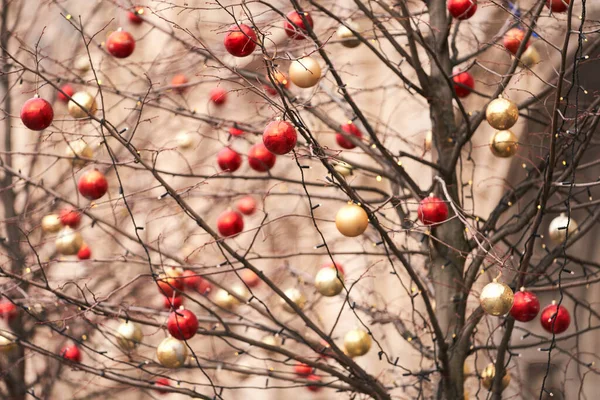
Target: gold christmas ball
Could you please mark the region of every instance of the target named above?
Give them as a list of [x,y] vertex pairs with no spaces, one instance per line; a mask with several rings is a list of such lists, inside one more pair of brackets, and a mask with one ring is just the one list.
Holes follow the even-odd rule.
[[85,91],[75,92],[68,104],[68,112],[73,118],[80,119],[88,117],[88,110],[90,114],[95,114],[97,110],[97,106],[96,101],[92,95]]
[[[272,335],[267,335],[261,339],[261,342],[267,345],[275,347],[280,347],[282,343],[282,339],[278,336]],[[272,353],[271,351],[265,349],[267,352]]]
[[529,68],[531,68],[536,65],[541,61],[541,57],[537,49],[533,46],[529,46],[526,50],[522,55],[520,60],[522,64],[523,64]]
[[570,220],[563,212],[560,215],[554,218],[551,222],[549,226],[549,235],[552,241],[558,244],[563,243],[567,238],[567,232],[569,237],[573,236],[577,232],[578,228],[577,222],[571,217]]
[[42,219],[41,225],[43,232],[48,233],[55,233],[59,231],[62,227],[62,225],[60,221],[59,215],[55,214],[51,214],[44,216]]
[[71,160],[74,167],[83,167],[88,161],[78,157],[89,158],[93,158],[94,153],[92,149],[83,139],[79,139],[68,143],[65,153],[67,157],[75,157]]
[[513,304],[514,297],[514,293],[506,284],[494,281],[485,286],[482,291],[480,297],[480,305],[486,313],[495,316],[499,316],[507,314],[510,310]]
[[[306,304],[307,300],[304,294],[299,289],[295,288],[290,288],[286,290],[285,289],[284,293],[287,297],[301,309],[303,309]],[[280,300],[284,310],[290,313],[294,313],[295,312],[289,304],[282,298]]]
[[337,37],[341,42],[342,45],[348,48],[354,48],[360,46],[361,42],[352,32],[348,27],[349,27],[353,30],[358,32],[359,28],[358,24],[357,24],[350,20],[348,20],[345,25],[340,25],[336,32]]
[[[228,310],[232,310],[241,303],[239,300],[224,289],[219,289],[214,293],[213,301],[219,306],[223,308]],[[231,287],[232,292],[245,299],[247,299],[250,295],[250,294],[245,286],[241,284],[236,284]]]
[[512,156],[517,153],[518,147],[518,143],[517,138],[515,134],[509,130],[501,130],[503,131],[498,131],[493,134],[490,140],[490,148],[493,154],[498,157],[507,158]]
[[157,348],[156,354],[159,362],[162,366],[169,368],[178,368],[184,365],[188,355],[188,350],[185,343],[172,337],[168,337],[161,342]]
[[83,243],[83,239],[80,233],[76,231],[69,227],[64,227],[57,235],[55,244],[57,252],[63,255],[76,255]]
[[176,141],[179,148],[183,150],[188,149],[192,147],[194,143],[194,139],[192,135],[186,132],[180,132],[176,137]]
[[367,353],[370,349],[372,344],[372,340],[369,334],[360,328],[357,328],[350,331],[345,335],[344,340],[344,345],[345,353],[350,357],[356,357],[361,356]]
[[345,177],[347,177],[353,174],[353,167],[349,164],[345,162],[341,161],[336,161],[333,166],[336,172]]
[[11,333],[7,331],[1,330],[0,331],[0,354],[5,354],[9,353],[13,351],[17,348],[17,344],[15,342],[15,336]]
[[319,81],[321,77],[321,68],[318,62],[314,59],[307,56],[294,61],[290,64],[289,71],[290,80],[297,86],[303,88],[307,88],[315,86]]
[[349,237],[355,237],[364,233],[368,226],[369,222],[368,216],[365,210],[361,207],[355,204],[348,204],[344,206],[337,212],[335,220],[336,226],[339,232],[343,235]]
[[143,336],[143,333],[140,326],[138,324],[131,321],[123,321],[117,329],[117,334],[116,336],[118,344],[120,348],[126,351],[130,351],[136,348],[142,340]]
[[515,125],[519,117],[519,111],[517,105],[512,101],[502,97],[500,97],[490,102],[486,110],[486,118],[490,126],[498,130],[504,130],[509,129]]
[[330,297],[335,296],[342,292],[343,288],[343,282],[344,276],[340,272],[338,277],[338,270],[333,267],[326,267],[320,269],[317,273],[315,279],[315,285],[319,293],[320,293],[324,296]]
[[[482,384],[487,390],[491,390],[493,383],[495,375],[495,365],[491,362],[481,373],[482,380]],[[507,370],[502,380],[502,384],[503,390],[509,386],[511,379],[510,373]]]
[[88,55],[84,55],[77,58],[74,63],[75,68],[80,72],[84,73],[90,70],[90,61]]
[[424,142],[424,149],[426,152],[431,150],[433,135],[431,130],[427,131]]

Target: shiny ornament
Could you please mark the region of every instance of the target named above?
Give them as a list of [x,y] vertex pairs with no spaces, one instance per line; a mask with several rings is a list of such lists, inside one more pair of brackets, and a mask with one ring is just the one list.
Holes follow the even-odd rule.
[[188,350],[185,343],[172,337],[167,337],[158,346],[156,352],[158,362],[163,366],[167,368],[178,368],[184,365],[188,355]]
[[446,202],[439,198],[434,196],[430,196],[421,200],[418,207],[417,214],[419,219],[423,224],[427,226],[441,223],[447,220],[449,212]]
[[207,295],[212,291],[212,284],[207,280],[203,278],[200,282],[197,287],[197,291],[201,294],[206,296]]
[[228,210],[223,212],[217,219],[217,228],[221,236],[225,237],[229,237],[237,235],[244,230],[244,223],[243,218],[241,214],[235,211]]
[[[341,125],[341,130],[348,135],[354,136],[359,139],[361,139],[363,135],[359,128],[351,121],[349,121],[346,123]],[[357,146],[345,136],[340,133],[336,133],[336,141],[339,146],[345,149],[352,149]]]
[[117,342],[120,348],[125,351],[130,351],[136,348],[141,342],[143,338],[143,333],[140,325],[134,322],[130,321],[123,321],[118,327],[116,336]]
[[74,64],[75,70],[76,68],[79,72],[84,73],[90,70],[91,67],[89,57],[86,55],[82,55],[75,60]]
[[570,0],[546,0],[546,6],[553,12],[559,13],[566,12],[568,9],[570,2]]
[[525,52],[521,55],[521,60],[520,58],[521,63],[529,68],[531,68],[540,63],[541,59],[541,57],[537,49],[533,46],[529,46]]
[[503,130],[510,129],[517,121],[519,117],[519,109],[515,103],[503,97],[496,98],[488,104],[486,111],[486,118],[488,123],[494,128],[498,130]]
[[[224,289],[218,289],[215,293],[213,301],[219,306],[223,308],[228,310],[232,310],[241,303],[239,300]],[[250,295],[246,287],[240,284],[234,284],[231,289],[236,295],[246,300]]]
[[23,105],[20,112],[20,117],[23,123],[28,129],[36,131],[41,131],[49,127],[53,121],[54,113],[53,109],[49,102],[39,97],[35,97],[26,101]]
[[165,296],[171,298],[174,294],[179,292],[183,292],[184,288],[183,270],[179,268],[165,268],[165,272],[160,274],[157,279],[157,284],[159,288],[159,292]]
[[244,131],[235,127],[230,127],[229,132],[230,135],[235,137],[244,135],[245,133]]
[[312,374],[307,377],[308,382],[309,381],[313,383],[309,385],[306,388],[312,392],[316,392],[320,391],[323,387],[320,385],[316,385],[321,383],[321,377],[317,375],[313,374]]
[[180,132],[176,137],[177,146],[182,150],[185,150],[191,148],[194,144],[194,140],[193,136],[189,133],[185,132]]
[[89,159],[93,158],[94,154],[92,149],[83,139],[79,139],[68,143],[65,151],[65,155],[70,158],[72,158],[71,162],[73,166],[81,168],[81,167],[85,166]]
[[117,58],[126,58],[130,56],[133,52],[135,48],[136,43],[132,35],[128,32],[121,30],[117,30],[109,35],[106,41],[106,48],[108,52],[112,55]]
[[210,97],[210,101],[217,106],[222,106],[220,105],[226,104],[225,103],[227,99],[227,91],[224,89],[220,87],[216,87],[211,90],[209,95]]
[[144,13],[144,8],[142,7],[135,7],[133,11],[129,11],[128,14],[128,18],[131,23],[135,25],[139,25],[143,23],[143,19],[141,17]]
[[453,18],[461,20],[465,20],[471,18],[475,13],[477,9],[477,4],[476,0],[447,0],[447,8],[450,14]]
[[224,41],[224,45],[227,51],[232,55],[236,57],[245,57],[251,54],[255,50],[257,43],[257,36],[254,30],[250,27],[244,24],[240,24],[238,25],[234,25],[230,27]]
[[315,86],[319,81],[321,77],[321,68],[318,62],[314,59],[308,56],[306,56],[291,62],[289,69],[290,80],[297,86],[301,88],[309,88]]
[[336,227],[341,234],[348,237],[355,237],[364,233],[368,226],[369,220],[367,213],[363,208],[355,204],[347,204],[338,210],[335,219]]
[[494,281],[485,286],[482,291],[479,299],[482,309],[488,314],[494,316],[501,316],[508,313],[513,305],[514,297],[513,291],[506,284]]
[[245,215],[252,215],[255,213],[256,209],[256,200],[251,196],[244,196],[243,198],[239,199],[236,203],[236,207],[238,211]]
[[189,82],[187,76],[183,74],[178,74],[174,75],[171,81],[171,86],[175,87],[173,89],[176,93],[181,94],[185,93],[188,88],[186,85]]
[[[270,73],[273,82],[278,86],[283,89],[290,89],[290,80],[288,76],[284,73],[277,70]],[[270,84],[264,85],[265,91],[270,95],[275,96],[278,92],[275,87],[271,86],[271,79],[267,76],[266,78],[269,83]]]
[[57,252],[63,255],[73,255],[77,254],[83,243],[83,239],[80,233],[68,227],[64,227],[57,235],[55,243]]
[[301,362],[297,362],[294,366],[294,373],[299,376],[303,377],[308,376],[313,372],[313,368],[310,366],[306,364]]
[[221,170],[229,172],[235,172],[240,167],[242,163],[242,159],[240,155],[235,151],[229,147],[224,147],[217,155],[217,162]]
[[498,131],[493,134],[490,139],[490,149],[493,155],[497,157],[505,158],[512,157],[518,150],[518,140],[516,136],[512,131],[508,130],[501,130],[503,131]]
[[[284,291],[285,296],[289,298],[298,308],[302,310],[305,306],[307,302],[305,295],[299,289],[295,288],[290,288]],[[290,313],[295,313],[295,310],[282,298],[280,298],[280,301],[284,310]]]
[[80,225],[81,219],[81,213],[72,207],[70,206],[66,206],[60,211],[59,215],[60,221],[63,226],[68,226],[72,228],[76,228]]
[[88,118],[88,113],[93,116],[97,111],[97,106],[95,98],[89,93],[84,91],[80,91],[75,93],[71,98],[68,104],[68,113],[74,118],[79,119]]
[[331,267],[321,268],[317,273],[315,279],[315,285],[319,293],[320,293],[324,296],[329,297],[335,296],[342,292],[344,286],[343,282],[344,278],[343,273],[338,272],[337,268]]
[[565,307],[556,305],[554,302],[542,310],[540,317],[540,321],[542,326],[546,331],[550,333],[559,334],[567,330],[570,324],[570,315],[568,311]]
[[248,153],[248,162],[251,168],[256,171],[261,172],[265,172],[271,169],[275,164],[276,160],[276,156],[268,150],[262,142],[259,142],[251,147]]
[[[302,40],[306,38],[307,30],[307,26],[304,22],[302,16],[299,12],[294,10],[289,12],[286,16],[286,20],[284,22],[284,29],[287,35],[291,38],[295,40]],[[311,16],[308,12],[303,12],[303,16],[312,31],[314,24]]]
[[349,164],[345,162],[341,161],[336,161],[333,166],[334,170],[339,174],[345,177],[351,176],[353,173],[353,167]]
[[15,343],[13,335],[8,334],[6,331],[0,331],[0,354],[8,354],[12,352],[17,348],[17,344]]
[[190,289],[195,291],[202,282],[204,280],[201,275],[191,270],[185,270],[182,275],[182,279],[186,288]]
[[78,189],[80,194],[89,200],[95,200],[99,199],[107,193],[108,189],[108,183],[103,173],[96,169],[85,172],[79,179],[78,184]]
[[425,136],[424,143],[424,150],[427,152],[431,150],[432,146],[433,134],[431,130],[428,130]]
[[[171,386],[170,381],[166,378],[159,378],[153,383],[158,387],[169,387]],[[169,393],[169,391],[167,390],[157,388],[156,391],[157,392],[162,395],[165,394]]]
[[195,314],[189,310],[183,309],[178,309],[170,313],[167,323],[167,328],[170,334],[175,338],[181,340],[189,340],[195,335],[199,325],[198,320]]
[[77,255],[78,259],[82,260],[86,260],[91,258],[91,250],[89,246],[87,244],[83,243],[77,253]]
[[248,287],[253,288],[259,285],[261,281],[260,277],[254,272],[249,269],[245,269],[239,272],[240,276],[243,281]]
[[[525,32],[518,28],[512,28],[506,33],[503,39],[503,44],[506,49],[513,54],[517,53],[522,41],[523,41],[525,36]],[[525,50],[529,46],[529,42],[525,46]]]
[[56,233],[62,229],[62,224],[59,215],[55,214],[50,214],[43,217],[41,224],[42,230],[46,233]]
[[452,79],[454,84],[454,88],[456,95],[460,98],[464,98],[471,94],[472,90],[473,90],[475,85],[475,81],[472,75],[469,72],[466,71],[455,74]]
[[510,312],[514,319],[521,322],[528,322],[534,319],[538,314],[540,310],[540,304],[537,296],[533,293],[522,289],[514,294],[514,300],[513,305]]
[[15,304],[7,300],[0,302],[0,319],[7,320],[5,321],[10,322],[14,320],[18,314],[17,307]]
[[82,354],[80,350],[77,346],[73,344],[74,345],[67,345],[63,347],[60,351],[60,353],[61,357],[72,362],[76,363],[80,363],[82,359]]
[[282,340],[277,336],[271,335],[267,335],[261,339],[261,342],[269,346],[276,347],[280,347],[282,343]]
[[58,100],[64,103],[68,103],[69,99],[69,97],[72,97],[75,92],[74,88],[70,85],[69,84],[65,84],[59,89],[62,90],[58,92],[57,95]]
[[351,330],[345,335],[344,340],[344,348],[347,355],[352,358],[360,356],[367,354],[370,349],[372,344],[372,340],[369,334],[360,328],[355,329]]
[[297,133],[294,125],[287,121],[276,120],[269,123],[264,129],[262,137],[263,143],[270,152],[279,155],[286,154],[293,150],[297,142]]
[[[495,375],[495,365],[491,362],[481,373],[482,384],[487,390],[491,390],[492,388]],[[502,389],[504,390],[509,386],[511,379],[510,373],[507,371],[505,371],[505,374],[502,379]]]
[[182,296],[178,296],[172,297],[163,296],[163,307],[168,310],[174,310],[178,309],[182,306],[183,302],[183,298]]
[[562,213],[553,219],[550,224],[548,230],[550,239],[557,244],[561,244],[566,241],[567,237],[572,237],[576,233],[578,229],[578,225],[576,221],[571,217],[569,218],[566,214]]
[[354,48],[358,47],[361,43],[360,39],[351,31],[359,31],[359,25],[349,20],[344,25],[340,25],[336,31],[336,35],[340,42],[344,47],[350,48]]

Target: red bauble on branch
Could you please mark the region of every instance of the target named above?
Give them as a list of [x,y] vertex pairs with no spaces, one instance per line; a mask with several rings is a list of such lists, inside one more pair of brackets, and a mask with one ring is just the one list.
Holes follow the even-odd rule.
[[5,300],[0,302],[0,318],[1,318],[9,322],[11,322],[16,317],[18,312],[17,309],[16,305],[9,301]]
[[180,310],[173,311],[170,315],[167,322],[167,328],[170,334],[175,338],[179,340],[189,340],[195,335],[199,325],[197,318],[194,313],[188,310]]
[[471,18],[475,13],[477,9],[477,4],[476,0],[447,0],[447,8],[452,17],[461,20],[465,20]]
[[179,94],[183,94],[187,89],[187,87],[185,86],[188,82],[188,78],[183,74],[177,74],[175,75],[174,75],[171,81],[171,86],[175,87],[173,88],[174,91]]
[[183,280],[186,288],[194,290],[196,290],[197,287],[202,279],[200,275],[195,272],[191,270],[185,270],[183,274]]
[[217,227],[220,234],[225,237],[235,236],[236,235],[243,231],[244,225],[243,218],[241,214],[234,211],[229,210],[224,212],[218,217],[217,222]]
[[252,288],[257,286],[259,285],[261,281],[259,276],[251,270],[249,269],[245,269],[241,271],[240,272],[240,276],[243,281],[247,286]]
[[[349,135],[355,136],[360,139],[363,137],[362,133],[359,129],[352,121],[348,121],[348,122],[341,125],[342,131]],[[345,149],[353,149],[357,146],[343,135],[339,133],[336,133],[336,141],[339,146]]]
[[468,96],[472,91],[475,85],[475,82],[473,77],[469,72],[465,71],[457,74],[453,76],[454,88],[456,94],[459,98],[463,98]]
[[540,305],[539,301],[537,297],[534,293],[527,291],[522,290],[515,293],[514,296],[513,305],[509,313],[518,321],[523,322],[528,322],[534,319],[538,314],[540,309]]
[[561,305],[561,307],[553,303],[544,308],[540,316],[540,321],[543,328],[550,333],[559,334],[567,330],[570,324],[570,315],[567,309]]
[[[516,54],[525,36],[525,32],[518,28],[512,28],[506,33],[503,39],[503,44],[505,48],[513,54]],[[525,46],[525,49],[527,49],[529,45],[529,41]]]
[[265,172],[271,169],[275,164],[276,160],[276,156],[268,150],[262,142],[256,144],[251,147],[248,153],[248,160],[250,167],[256,171],[261,172]]
[[106,41],[106,48],[108,52],[112,55],[117,58],[126,58],[130,56],[133,52],[135,48],[136,43],[132,35],[128,32],[120,30],[117,30],[109,35]]
[[567,11],[570,3],[570,0],[546,0],[546,6],[551,9],[552,13],[553,12],[561,13]]
[[421,222],[426,225],[438,224],[447,220],[448,216],[448,208],[445,202],[441,199],[437,197],[432,196],[423,199],[420,203],[418,209],[418,217]]
[[90,200],[96,200],[102,197],[107,192],[108,188],[108,183],[103,173],[96,169],[85,172],[81,177],[78,182],[78,189],[81,195]]
[[128,12],[128,18],[131,23],[135,25],[140,25],[143,21],[143,19],[139,16],[144,13],[144,9],[145,8],[137,6],[139,7],[135,7],[133,11]]
[[[75,92],[74,88],[70,85],[68,84],[64,84],[60,89],[62,92],[59,91],[57,94],[57,97],[61,102],[68,103],[69,99],[68,97],[72,97]],[[63,95],[62,91],[63,92],[65,93]]]
[[252,28],[244,24],[240,24],[238,25],[234,25],[230,27],[224,41],[224,45],[227,51],[232,55],[236,57],[245,57],[251,54],[256,49],[257,38],[256,34]]
[[61,349],[60,354],[63,358],[70,361],[75,363],[79,363],[81,362],[82,356],[81,352],[77,346],[75,345],[66,345]]
[[235,136],[240,136],[244,135],[245,132],[242,130],[235,127],[230,127],[229,132],[230,135]]
[[24,125],[31,130],[38,131],[44,130],[51,125],[54,115],[53,109],[49,102],[39,97],[34,97],[34,98],[27,100],[23,105],[20,112],[20,117]]
[[212,290],[212,284],[207,280],[203,278],[202,278],[200,282],[197,287],[198,292],[203,295],[208,295]]
[[[170,387],[170,381],[166,378],[159,378],[153,383],[158,387]],[[167,394],[170,392],[167,390],[157,388],[156,391],[157,392],[162,395]]]
[[231,172],[235,172],[241,166],[242,160],[241,156],[236,152],[228,147],[224,147],[217,155],[217,161],[219,166],[221,170]]
[[282,121],[273,121],[268,124],[264,130],[262,137],[264,146],[271,152],[278,155],[282,155],[290,152],[295,146],[297,142],[297,133],[295,128],[289,121]]
[[[302,40],[306,38],[307,31],[307,27],[304,22],[300,13],[294,10],[290,12],[286,15],[286,19],[284,23],[284,28],[287,35],[291,38],[295,40]],[[307,22],[309,27],[312,29],[314,25],[312,18],[308,12],[302,12]]]
[[255,199],[251,196],[244,196],[244,197],[238,200],[236,204],[236,207],[242,214],[247,215],[251,215],[255,212],[256,208],[256,203]]
[[301,376],[308,376],[312,373],[313,369],[312,367],[306,364],[301,362],[297,362],[294,366],[294,371],[296,375]]
[[[317,375],[313,374],[309,375],[306,379],[312,382],[319,383],[321,382],[321,377]],[[314,385],[311,385],[307,386],[308,390],[312,391],[313,392],[317,392],[321,390],[322,388],[322,386],[312,384]]]
[[68,226],[72,228],[77,228],[81,221],[81,215],[79,211],[70,206],[67,206],[60,211],[59,215],[60,221],[63,226]]
[[183,292],[184,288],[184,281],[182,278],[183,273],[180,269],[168,268],[164,274],[160,274],[156,282],[157,282],[159,288],[159,292],[165,296],[172,298],[175,293],[179,292]]
[[182,296],[178,296],[172,297],[163,296],[163,305],[165,309],[170,310],[174,310],[178,309],[182,306],[183,302],[183,298]]
[[90,248],[86,243],[82,244],[77,254],[78,259],[82,260],[86,260],[91,258],[91,250]]
[[214,104],[218,106],[222,105],[226,102],[227,98],[227,91],[224,89],[220,87],[215,87],[217,88],[213,88],[210,92],[210,101]]

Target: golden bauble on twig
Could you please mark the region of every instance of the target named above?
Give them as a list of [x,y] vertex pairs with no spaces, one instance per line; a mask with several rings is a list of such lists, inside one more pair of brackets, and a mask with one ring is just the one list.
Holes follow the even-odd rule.
[[303,88],[307,88],[315,86],[319,81],[321,77],[321,68],[318,62],[313,58],[306,56],[292,62],[289,68],[289,76],[291,81],[297,86]]
[[324,296],[330,297],[335,296],[342,292],[344,286],[343,281],[344,277],[342,273],[338,271],[335,267],[324,267],[319,270],[316,275],[315,280],[315,286],[319,292]]
[[336,32],[336,35],[342,45],[348,48],[354,48],[360,46],[361,42],[358,38],[349,28],[357,32],[358,32],[359,28],[358,24],[351,20],[347,20],[345,25],[340,25]]
[[156,354],[159,362],[162,366],[169,368],[178,368],[184,365],[188,355],[188,350],[185,343],[172,337],[168,337],[161,342],[157,348]]
[[345,177],[351,176],[353,173],[353,167],[349,164],[345,162],[341,161],[336,161],[333,165],[336,172]]
[[0,330],[0,354],[7,354],[13,351],[17,348],[17,343],[15,343],[15,336],[11,333],[7,331],[3,330]]
[[369,334],[360,328],[355,329],[351,330],[345,335],[344,340],[344,347],[346,354],[350,357],[356,357],[361,356],[367,353],[370,349],[372,344],[372,340]]
[[69,227],[64,227],[58,234],[56,238],[56,248],[57,252],[63,255],[76,255],[83,243],[83,239],[80,233],[76,231]]
[[96,113],[97,109],[96,99],[90,93],[83,91],[74,93],[72,97],[68,104],[68,112],[73,118],[80,119],[88,117],[88,112],[92,115]]
[[141,328],[138,324],[131,321],[123,321],[117,329],[117,334],[116,336],[118,344],[120,348],[126,351],[130,351],[134,349],[138,346],[141,341],[143,337],[143,333]]
[[480,305],[486,313],[495,316],[499,316],[507,314],[510,310],[513,304],[514,298],[514,293],[506,284],[494,281],[485,286],[482,291],[480,297]]
[[498,131],[493,134],[490,140],[490,148],[493,154],[498,157],[507,158],[512,156],[517,153],[518,147],[518,143],[517,138],[515,134],[509,130],[501,130],[503,131]]
[[517,105],[512,101],[502,97],[500,97],[490,102],[486,110],[486,119],[490,126],[498,130],[504,130],[509,129],[515,125],[519,117],[519,111]]
[[[304,294],[299,289],[295,288],[290,288],[286,290],[285,289],[284,293],[298,308],[303,309],[306,304],[307,300]],[[294,309],[282,298],[280,298],[280,301],[284,310],[290,313],[295,313]]]
[[[495,375],[495,364],[491,363],[485,367],[481,374],[482,380],[482,384],[487,390],[491,390],[493,383]],[[508,371],[505,371],[505,374],[502,379],[502,390],[506,389],[510,383],[511,377]]]
[[45,233],[55,233],[59,231],[62,227],[61,221],[60,220],[59,215],[55,214],[51,214],[44,216],[42,219],[41,225],[42,229]]
[[559,244],[563,243],[567,238],[567,232],[569,237],[573,236],[577,232],[578,228],[578,224],[572,217],[570,218],[562,212],[560,215],[554,218],[551,222],[549,226],[549,234],[550,238],[554,243]]
[[88,159],[93,158],[94,153],[92,149],[83,139],[79,139],[68,143],[66,148],[65,153],[67,157],[74,157],[71,161],[74,166],[79,167],[83,167],[88,161],[79,157],[87,158]]
[[531,68],[536,65],[541,61],[541,57],[537,49],[533,46],[529,46],[522,55],[520,59],[521,63],[529,68]]
[[180,132],[176,137],[176,141],[179,148],[183,150],[188,149],[192,147],[194,143],[194,139],[192,135],[190,133],[186,132]]
[[364,233],[368,226],[369,220],[366,211],[361,207],[355,204],[348,204],[344,206],[337,212],[335,220],[336,226],[339,232],[345,236],[350,237],[355,237]]
[[[241,303],[239,300],[224,289],[219,289],[214,293],[213,301],[219,306],[223,308],[228,310],[232,310]],[[250,295],[250,294],[245,286],[240,284],[236,284],[231,287],[231,291],[246,300]]]

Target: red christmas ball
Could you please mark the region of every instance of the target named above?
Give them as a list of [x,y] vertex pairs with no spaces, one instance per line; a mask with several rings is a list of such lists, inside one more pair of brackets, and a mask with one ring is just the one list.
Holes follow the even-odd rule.
[[259,172],[265,172],[271,169],[275,164],[276,156],[268,150],[262,142],[259,142],[251,147],[248,153],[248,162],[251,168]]
[[256,203],[255,199],[251,196],[245,196],[237,201],[236,206],[236,207],[242,214],[247,215],[251,215],[255,212],[256,208]]
[[567,11],[570,3],[570,0],[546,0],[546,4],[549,9],[553,12],[555,12],[559,13]]
[[217,155],[217,161],[219,166],[221,170],[231,172],[235,172],[241,166],[242,160],[241,156],[236,152],[228,147],[224,147]]
[[[503,44],[505,48],[513,54],[516,54],[525,36],[525,32],[518,28],[512,28],[506,33],[503,39]],[[529,45],[529,41],[524,48],[527,49]]]
[[217,88],[213,88],[210,92],[210,101],[214,104],[218,106],[222,105],[226,102],[227,98],[227,91],[224,89],[220,87],[215,87]]
[[162,276],[157,279],[157,283],[159,288],[159,292],[165,296],[171,299],[175,293],[184,291],[184,283],[180,276]]
[[541,324],[544,329],[550,333],[559,334],[567,330],[570,324],[570,315],[568,311],[565,307],[561,306],[557,306],[556,304],[551,304],[543,309],[540,318]]
[[473,77],[470,73],[465,71],[457,74],[453,77],[454,87],[455,92],[458,97],[461,98],[467,97],[471,92],[475,85],[475,82]]
[[294,371],[296,375],[301,376],[308,376],[312,373],[313,369],[312,367],[306,364],[301,362],[297,362],[294,367]]
[[207,280],[203,278],[202,278],[200,282],[197,287],[198,292],[203,295],[208,295],[212,290],[212,284]]
[[112,55],[117,58],[126,58],[130,56],[133,52],[135,48],[135,40],[129,32],[119,30],[110,34],[106,41],[106,48],[108,52]]
[[[287,35],[291,38],[295,40],[301,40],[305,39],[307,32],[307,27],[304,22],[300,13],[294,10],[288,13],[284,22],[284,29]],[[308,24],[308,26],[312,29],[314,25],[312,18],[310,14],[304,11],[304,16]]]
[[218,217],[217,222],[217,227],[220,234],[225,237],[235,236],[236,235],[243,231],[244,225],[243,218],[241,214],[235,211],[225,211]]
[[167,328],[170,334],[175,338],[179,340],[189,340],[195,335],[199,325],[197,318],[194,313],[189,310],[184,309],[184,310],[179,309],[171,312],[167,322]]
[[91,251],[90,247],[86,244],[84,242],[80,248],[77,254],[78,259],[82,260],[86,260],[91,258]]
[[16,317],[18,312],[17,309],[16,305],[9,301],[3,301],[1,302],[0,303],[0,318],[1,318],[9,322],[11,322]]
[[447,0],[447,9],[454,19],[465,20],[471,18],[475,13],[477,9],[477,4],[476,0]]
[[437,197],[427,197],[422,200],[419,204],[418,209],[418,217],[421,222],[425,225],[429,225],[436,224],[443,222],[448,219],[448,208],[445,202],[441,199]]
[[256,49],[257,38],[256,34],[252,28],[244,24],[240,24],[239,26],[235,25],[230,27],[224,41],[224,45],[227,51],[232,55],[236,57],[245,57],[251,54]]
[[328,263],[322,266],[321,269],[326,268],[336,268],[342,276],[343,275],[345,274],[345,271],[342,265],[336,262],[337,263]]
[[44,130],[51,125],[54,115],[53,109],[49,102],[39,97],[35,97],[26,101],[21,108],[20,117],[24,125],[31,130],[38,131]]
[[60,353],[63,358],[72,362],[79,363],[81,362],[82,356],[81,352],[77,346],[75,345],[66,345],[61,349]]
[[540,309],[540,305],[539,301],[537,297],[534,293],[527,291],[519,291],[514,294],[514,301],[510,313],[516,321],[524,322],[528,322],[534,319],[538,314]]
[[[68,103],[69,99],[67,96],[72,97],[75,92],[74,88],[70,85],[69,84],[65,84],[60,88],[62,92],[59,91],[57,94],[57,97],[61,102]],[[62,91],[63,92],[65,93],[63,95]]]
[[107,192],[108,188],[108,183],[104,174],[96,169],[85,172],[81,177],[78,182],[78,189],[81,195],[90,200],[96,200],[102,197]]
[[[161,387],[159,386],[166,387],[170,387],[170,381],[166,378],[158,378],[154,383],[156,386]],[[156,392],[157,392],[162,395],[170,393],[169,392],[169,391],[162,389],[158,389],[157,387]]]
[[163,296],[163,304],[165,309],[170,310],[174,309],[174,310],[178,309],[182,306],[183,302],[183,298],[182,296],[178,296],[172,297]]
[[183,94],[187,89],[187,87],[185,86],[188,82],[188,78],[183,74],[177,74],[175,75],[174,75],[171,81],[171,86],[175,87],[173,88],[174,91],[179,94]]
[[185,270],[183,274],[183,279],[185,286],[189,289],[196,290],[198,286],[203,279],[200,275],[195,272],[191,270]]
[[[341,124],[342,131],[349,135],[355,136],[360,139],[363,137],[362,133],[356,125],[351,122]],[[357,146],[341,134],[336,132],[336,141],[339,146],[345,149],[353,149]]]
[[257,286],[259,285],[261,281],[258,275],[251,270],[247,269],[243,269],[245,270],[240,271],[240,276],[243,281],[247,286],[252,288]]
[[60,221],[62,225],[70,227],[74,229],[78,227],[81,221],[81,215],[79,211],[70,206],[67,206],[60,211],[59,216]]
[[135,25],[140,25],[143,21],[143,19],[139,16],[144,13],[144,8],[142,7],[135,7],[133,11],[128,12],[128,18],[131,23]]
[[271,121],[266,127],[262,135],[263,143],[270,152],[278,155],[282,155],[292,151],[297,142],[297,132],[293,125],[287,121]]
[[[320,376],[312,374],[307,377],[307,380],[317,383],[319,383],[322,381],[321,380]],[[318,385],[310,385],[306,387],[313,392],[317,392],[321,390],[322,388],[322,386]]]
[[235,136],[242,136],[245,132],[242,130],[235,127],[230,127],[229,132],[230,135]]

